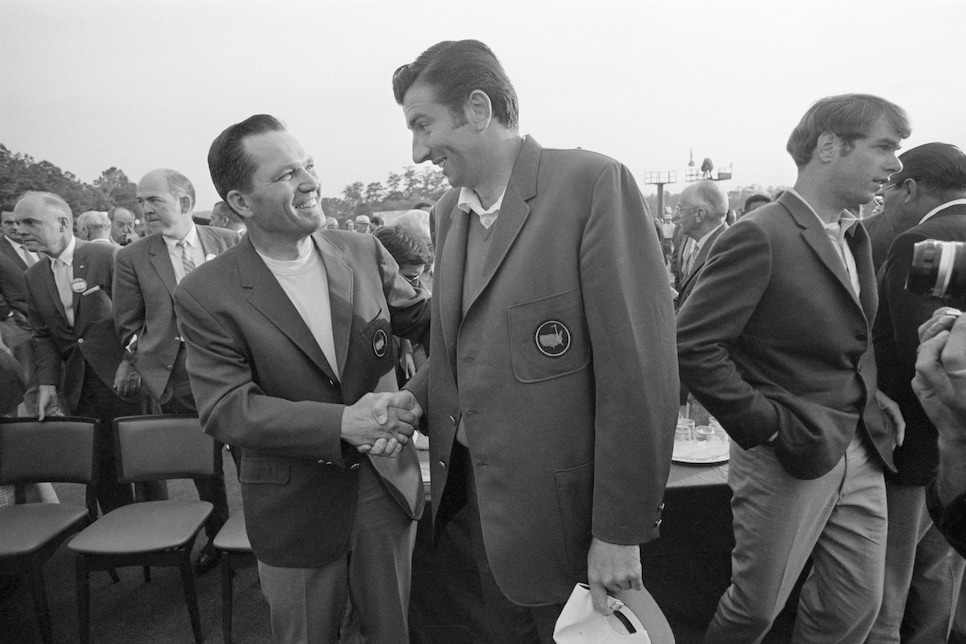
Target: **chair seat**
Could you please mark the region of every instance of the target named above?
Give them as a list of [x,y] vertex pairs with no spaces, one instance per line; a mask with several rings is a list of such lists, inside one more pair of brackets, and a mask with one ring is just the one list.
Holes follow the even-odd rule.
[[29,503],[31,504],[13,505],[0,508],[0,558],[25,555],[35,552],[59,535],[85,521],[88,512],[86,507],[67,504],[51,503]]
[[251,545],[247,533],[244,517],[243,513],[236,513],[230,517],[216,536],[213,542],[213,546],[218,550],[234,552],[252,552]]
[[212,504],[204,501],[153,501],[125,505],[110,512],[74,537],[68,545],[69,549],[79,553],[91,555],[121,555],[161,551],[181,547],[188,543],[203,525],[212,510]]

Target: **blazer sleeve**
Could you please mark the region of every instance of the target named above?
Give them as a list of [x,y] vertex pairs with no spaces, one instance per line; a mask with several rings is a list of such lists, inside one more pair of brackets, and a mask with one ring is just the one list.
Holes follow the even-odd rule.
[[[257,367],[250,364],[242,348],[218,320],[205,307],[191,290],[183,285],[176,290],[175,301],[179,330],[186,343],[188,354],[187,367],[200,418],[206,432],[225,443],[279,456],[325,460],[346,468],[341,437],[341,427],[344,405],[306,400],[289,400],[268,395],[255,381],[253,372]],[[271,342],[273,338],[260,338],[255,341]],[[268,370],[279,366],[265,365]]]
[[766,441],[778,428],[778,413],[773,403],[743,378],[730,355],[730,347],[737,342],[769,284],[772,267],[772,250],[766,232],[753,222],[744,220],[721,234],[710,251],[700,279],[678,313],[677,326],[678,357],[682,381],[695,396],[728,430],[731,437],[742,447],[747,449]]
[[130,252],[118,252],[115,258],[112,294],[114,313],[115,326],[123,346],[136,353],[136,345],[131,345],[132,339],[141,333],[145,320],[145,305],[138,278]]
[[627,167],[612,162],[600,174],[594,187],[590,215],[583,233],[579,256],[581,290],[592,350],[595,389],[594,448],[593,535],[606,542],[627,545],[656,539],[670,463],[678,397],[678,374],[674,351],[674,312],[660,246],[643,198]]
[[34,292],[39,286],[38,279],[31,279],[28,284],[27,293],[28,319],[32,328],[31,345],[34,356],[38,384],[61,386],[61,356],[55,339],[37,303]]

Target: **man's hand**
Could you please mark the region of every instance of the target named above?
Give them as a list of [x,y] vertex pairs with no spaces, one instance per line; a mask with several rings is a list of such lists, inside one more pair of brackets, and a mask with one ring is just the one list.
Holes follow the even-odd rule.
[[593,537],[588,556],[588,578],[594,610],[607,617],[613,613],[613,609],[608,605],[607,596],[608,591],[615,593],[621,590],[639,590],[643,588],[640,549],[639,545],[618,545],[605,542]]
[[140,389],[141,384],[141,380],[138,373],[130,362],[122,360],[117,369],[114,382],[114,390],[117,395],[123,398],[136,395]]
[[880,390],[876,390],[876,396],[877,404],[890,421],[894,429],[894,438],[896,446],[901,446],[904,440],[905,422],[898,405],[890,398]]
[[353,405],[346,407],[343,413],[341,438],[356,447],[359,452],[377,456],[396,457],[412,435],[422,411],[411,391],[396,392],[368,393]]
[[413,356],[413,350],[412,343],[408,340],[402,339],[400,343],[399,352],[399,365],[406,380],[410,379],[416,373],[416,369]]
[[60,407],[56,385],[42,385],[38,385],[38,419],[43,420],[48,416],[63,416],[64,414]]
[[961,431],[966,424],[966,315],[951,316],[946,307],[936,311],[933,317],[919,328],[921,340],[916,363],[916,375],[912,382],[913,389],[919,398],[924,409],[941,433],[957,428]]

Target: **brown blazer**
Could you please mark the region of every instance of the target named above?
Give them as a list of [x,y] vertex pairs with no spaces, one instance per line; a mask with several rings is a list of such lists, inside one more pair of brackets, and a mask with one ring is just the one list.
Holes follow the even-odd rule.
[[[326,231],[312,236],[326,268],[339,379],[300,315],[246,236],[239,245],[196,269],[181,282],[175,295],[175,309],[188,352],[187,364],[192,390],[206,431],[220,441],[243,448],[240,477],[248,534],[258,560],[283,567],[309,567],[327,564],[345,551],[354,517],[358,463],[363,456],[339,439],[343,409],[371,391],[396,391],[395,358],[390,336],[421,337],[428,329],[429,309],[425,294],[417,294],[399,274],[395,262],[373,236],[341,231]],[[419,518],[423,505],[422,480],[411,442],[397,459],[373,457],[371,461],[408,517]]]
[[577,581],[587,579],[587,555],[592,535],[611,543],[638,544],[657,538],[673,442],[678,381],[674,352],[673,309],[660,246],[639,189],[627,168],[612,159],[587,151],[545,149],[528,136],[515,162],[480,278],[480,290],[470,303],[462,302],[463,272],[469,216],[456,207],[458,190],[448,192],[433,209],[438,223],[430,360],[409,385],[428,405],[433,507],[438,524],[446,515],[439,505],[451,480],[450,454],[459,420],[464,422],[474,466],[487,558],[500,588],[512,601],[528,605],[565,602]]
[[[135,355],[134,364],[146,388],[155,399],[160,399],[171,375],[173,365],[181,345],[174,307],[174,293],[178,285],[164,238],[160,233],[154,233],[120,249],[117,253],[115,281],[115,326],[126,347],[134,336],[138,339],[131,348]],[[205,226],[197,226],[199,240],[206,257],[216,256],[238,243],[239,236],[233,231]]]
[[716,240],[696,286],[677,317],[679,363],[684,384],[724,427],[734,441],[746,449],[759,445],[778,432],[774,445],[777,458],[791,475],[803,479],[817,478],[828,472],[839,460],[857,431],[866,432],[885,467],[892,468],[893,437],[875,400],[876,372],[871,330],[878,300],[869,242],[865,229],[857,223],[846,235],[859,272],[860,298],[855,297],[845,268],[816,214],[796,195],[787,191],[777,202],[763,206],[739,220]]

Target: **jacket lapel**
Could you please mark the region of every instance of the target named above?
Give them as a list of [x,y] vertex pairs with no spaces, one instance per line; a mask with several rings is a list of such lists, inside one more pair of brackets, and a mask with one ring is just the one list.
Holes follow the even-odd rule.
[[353,314],[353,271],[344,261],[342,251],[334,247],[321,233],[317,232],[311,236],[319,252],[326,270],[333,340],[335,348],[339,374],[344,373],[349,348]]
[[[86,285],[88,268],[87,252],[86,243],[78,239],[76,242],[72,263],[73,277],[73,281],[84,280]],[[76,326],[78,319],[78,311],[81,298],[81,293],[74,289],[74,285],[72,282],[71,286],[73,295],[72,298],[73,318]],[[90,287],[85,286],[84,290]]]
[[467,234],[470,215],[464,212],[454,204],[452,212],[442,216],[439,236],[442,241],[440,252],[440,265],[444,269],[435,271],[434,288],[439,294],[441,330],[448,355],[455,361],[456,340],[462,317],[462,296]]
[[296,346],[334,382],[337,378],[314,337],[295,307],[285,293],[274,276],[258,255],[248,238],[243,242],[236,256],[238,263],[240,286],[249,291],[248,302]]
[[171,261],[167,246],[161,233],[156,233],[150,237],[148,251],[151,262],[169,293],[173,297],[177,285],[177,281]]
[[64,325],[67,326],[67,316],[53,275],[52,260],[48,255],[41,254],[40,262],[44,262],[45,266],[41,272],[44,287],[47,293],[47,297],[53,302],[56,309],[62,317],[64,321]]

